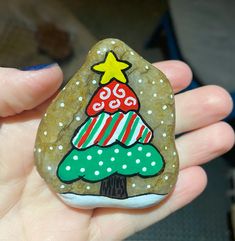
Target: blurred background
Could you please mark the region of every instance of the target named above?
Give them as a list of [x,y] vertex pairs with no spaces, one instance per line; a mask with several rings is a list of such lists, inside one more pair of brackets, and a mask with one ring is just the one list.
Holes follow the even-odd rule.
[[[167,1],[159,0],[140,1],[104,0],[11,0],[0,2],[0,66],[21,67],[55,62],[59,63],[65,74],[65,83],[83,62],[87,53],[94,43],[103,38],[112,37],[121,39],[151,62],[169,59],[176,59],[185,61],[192,67],[194,74],[194,79],[189,89],[195,88],[202,85],[213,84],[221,85],[229,91],[234,99],[235,87],[235,40],[235,0],[171,0]],[[235,208],[234,204],[235,198],[235,174],[234,163],[235,149],[224,156],[204,166],[209,178],[208,186],[204,193],[196,200],[186,207],[157,224],[128,238],[127,240],[170,241],[234,241],[233,234],[235,223]],[[235,120],[235,111],[225,120],[234,126]]]

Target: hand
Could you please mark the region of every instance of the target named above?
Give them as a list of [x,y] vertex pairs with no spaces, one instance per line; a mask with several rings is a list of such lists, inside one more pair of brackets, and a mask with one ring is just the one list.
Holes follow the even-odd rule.
[[[8,68],[0,68],[0,114],[1,118],[0,139],[0,241],[11,241],[75,241],[86,240],[101,241],[120,240],[156,222],[190,202],[202,192],[206,185],[207,180],[206,175],[202,168],[198,166],[228,151],[234,145],[234,134],[232,128],[224,122],[219,121],[227,116],[232,108],[232,102],[227,92],[218,86],[207,86],[176,95],[176,133],[186,133],[177,139],[176,143],[180,159],[180,172],[177,184],[172,194],[165,201],[158,205],[150,208],[139,210],[129,210],[109,208],[99,208],[92,210],[82,210],[71,208],[62,203],[57,197],[47,186],[37,172],[34,165],[33,151],[36,133],[40,120],[50,101],[49,98],[55,94],[62,81],[62,72],[56,64],[48,68],[35,71],[24,71]],[[176,94],[190,84],[192,76],[191,70],[184,63],[177,61],[168,61],[154,64],[165,73],[170,80]]]

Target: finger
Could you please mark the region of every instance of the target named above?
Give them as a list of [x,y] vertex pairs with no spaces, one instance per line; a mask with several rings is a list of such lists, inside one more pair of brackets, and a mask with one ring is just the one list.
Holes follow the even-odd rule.
[[98,233],[101,235],[107,235],[104,237],[100,236],[100,240],[108,240],[105,237],[115,237],[119,240],[121,240],[130,235],[141,230],[154,223],[160,220],[189,203],[199,195],[203,191],[205,187],[207,182],[207,178],[204,170],[200,167],[192,167],[185,169],[180,172],[176,186],[172,194],[165,201],[158,205],[150,208],[137,210],[109,209],[96,209],[93,215],[93,219],[90,227],[95,228],[99,227]]
[[31,109],[48,99],[58,89],[62,82],[63,76],[61,70],[57,64],[53,64],[44,69],[38,70],[22,71],[17,69],[9,68],[0,68],[0,116],[4,117],[16,114],[22,112],[22,111]]
[[152,64],[164,73],[169,80],[175,93],[176,93],[184,89],[191,83],[192,77],[192,72],[189,66],[185,63],[181,61],[172,60],[168,61],[164,61]]
[[218,121],[224,118],[231,112],[233,104],[232,100],[230,96],[226,90],[218,86],[206,86],[202,87],[180,94],[176,95],[175,99],[176,105],[176,134],[188,131],[202,127]]
[[196,165],[200,165],[221,155],[227,152],[233,147],[234,143],[234,132],[231,126],[224,122],[220,122],[215,124],[196,130],[187,134],[183,135],[176,140],[176,143],[179,155],[180,163],[180,169],[185,168]]

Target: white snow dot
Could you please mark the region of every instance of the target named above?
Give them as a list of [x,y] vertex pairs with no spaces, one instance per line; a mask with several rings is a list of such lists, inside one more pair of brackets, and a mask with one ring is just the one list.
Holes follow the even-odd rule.
[[63,123],[61,122],[59,122],[59,126],[62,127],[63,125]]
[[151,166],[155,166],[156,164],[157,163],[153,161],[152,163],[151,161]]
[[52,150],[54,149],[53,146],[50,146],[49,149]]
[[50,166],[47,167],[48,170],[52,170],[52,167]]
[[162,136],[165,137],[167,136],[166,133],[163,133]]
[[147,154],[146,152],[146,157],[150,157],[151,155],[151,153],[149,151]]
[[58,147],[59,150],[62,150],[63,148],[62,144],[61,146],[60,144]]
[[146,166],[145,168],[144,166],[142,169],[143,172],[146,172],[147,170]]
[[42,151],[41,148],[38,148],[38,152],[40,153]]
[[164,121],[162,119],[160,123],[163,124],[164,124]]
[[76,120],[79,121],[82,119],[78,116],[76,116]]
[[73,160],[78,160],[78,156],[76,155],[74,155],[73,158]]
[[140,146],[136,149],[138,149],[138,151],[142,151],[143,148]]
[[110,168],[111,167],[107,168],[107,172],[111,172],[113,170]]
[[152,84],[155,84],[157,82],[153,81],[152,80]]
[[97,54],[101,54],[101,51],[99,50],[98,49]]
[[143,94],[143,91],[140,91],[140,94]]
[[60,187],[62,189],[66,188],[64,187],[66,186],[62,184]]
[[92,80],[92,83],[95,84],[98,82],[96,80]]
[[110,160],[112,161],[115,161],[115,158],[113,157],[112,156]]
[[140,163],[140,159],[136,159],[136,163],[139,164]]
[[161,78],[160,81],[160,83],[163,83],[164,82]]
[[119,149],[116,148],[114,151],[115,153],[119,153]]
[[79,85],[81,83],[78,81],[76,81],[76,85]]
[[152,110],[148,110],[147,112],[148,114],[152,114]]
[[126,169],[127,167],[127,165],[125,163],[123,166],[122,164],[122,169]]
[[134,52],[132,51],[129,52],[131,53],[129,54],[134,55]]
[[171,117],[174,117],[174,115],[175,114],[171,113]]
[[101,173],[98,171],[96,171],[93,173],[97,176]]
[[87,160],[91,160],[92,158],[91,154],[90,156],[89,154],[87,157]]
[[173,95],[171,93],[170,98],[173,99]]
[[100,156],[103,152],[100,148],[97,152]]
[[86,186],[86,189],[89,190],[90,190],[90,186]]
[[172,167],[175,168],[175,164],[173,164]]
[[167,105],[163,105],[162,108],[164,110],[166,110],[167,109]]
[[142,79],[139,79],[138,82],[141,83],[142,83]]
[[145,69],[148,70],[149,68],[148,64],[147,66],[146,64]]
[[157,94],[155,93],[154,92],[153,97],[157,97]]
[[176,152],[173,152],[173,156],[176,156]]
[[61,102],[60,104],[60,108],[61,106],[62,108],[65,106],[64,102]]
[[99,163],[99,166],[101,166],[103,165],[103,161],[99,161],[98,165]]
[[117,43],[113,40],[112,39],[111,44],[114,44]]
[[127,152],[127,156],[131,156],[132,154],[132,152]]
[[169,148],[166,146],[163,148],[166,150]]
[[85,172],[85,168],[80,168],[80,172],[83,172],[81,173]]
[[167,175],[163,178],[166,180],[170,179],[169,178]]
[[72,170],[71,169],[71,166],[67,166],[64,168],[68,171]]
[[136,184],[134,183],[133,182],[132,187],[136,187]]
[[151,185],[147,185],[148,190],[150,187],[151,189]]
[[44,132],[45,137],[48,133],[47,131],[44,131]]
[[83,99],[83,97],[81,96],[77,99],[80,101],[84,100]]
[[45,113],[44,115],[46,118],[47,114],[47,113]]

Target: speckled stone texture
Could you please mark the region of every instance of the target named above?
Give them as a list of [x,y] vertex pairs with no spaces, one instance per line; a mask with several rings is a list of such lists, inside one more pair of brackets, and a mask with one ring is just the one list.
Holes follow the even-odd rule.
[[115,52],[119,59],[127,61],[131,63],[132,67],[126,71],[129,86],[133,89],[140,101],[140,114],[155,133],[152,142],[158,149],[162,155],[165,161],[165,167],[163,172],[159,175],[154,177],[144,178],[137,176],[127,177],[127,191],[129,197],[151,193],[152,194],[168,194],[172,190],[177,179],[179,165],[177,151],[175,145],[175,137],[174,133],[175,123],[174,95],[169,82],[164,74],[145,60],[134,51],[121,41],[116,39],[106,39],[97,43],[89,52],[85,62],[68,83],[53,101],[49,107],[40,124],[38,131],[35,147],[35,158],[37,168],[40,174],[56,193],[63,193],[72,192],[78,194],[86,194],[99,195],[101,182],[91,183],[85,182],[81,180],[68,184],[62,183],[57,177],[56,172],[58,164],[67,152],[72,148],[71,139],[75,131],[86,119],[85,109],[91,97],[99,86],[100,74],[91,71],[91,66],[98,62],[103,61],[106,53],[111,50]]

